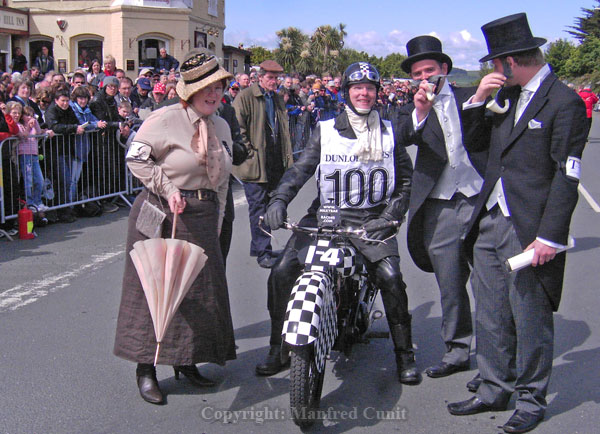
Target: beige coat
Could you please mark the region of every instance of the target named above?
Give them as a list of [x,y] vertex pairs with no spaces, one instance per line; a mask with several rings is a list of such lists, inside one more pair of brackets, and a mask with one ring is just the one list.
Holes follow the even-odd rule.
[[[256,83],[240,92],[233,102],[245,146],[251,151],[247,160],[242,164],[233,168],[233,174],[243,181],[256,183],[267,182],[266,167],[266,116],[264,95]],[[275,94],[274,100],[284,169],[290,168],[293,164],[292,148],[289,130],[289,123],[287,113],[283,99],[280,95]]]

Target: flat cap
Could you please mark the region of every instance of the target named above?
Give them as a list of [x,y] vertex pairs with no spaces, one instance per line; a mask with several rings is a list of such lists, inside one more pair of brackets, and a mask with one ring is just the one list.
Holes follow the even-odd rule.
[[260,68],[266,71],[280,73],[284,71],[281,65],[280,65],[276,62],[272,60],[266,60],[259,64]]

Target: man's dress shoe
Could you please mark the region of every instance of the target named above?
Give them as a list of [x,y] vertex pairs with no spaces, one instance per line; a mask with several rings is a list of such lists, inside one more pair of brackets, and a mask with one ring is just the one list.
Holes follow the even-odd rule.
[[483,381],[479,373],[476,376],[466,384],[467,389],[471,392],[473,393],[477,392],[478,389],[480,385]]
[[484,412],[493,411],[500,411],[505,410],[506,406],[499,407],[488,405],[482,402],[477,396],[473,396],[473,397],[467,400],[459,402],[447,404],[449,405],[447,407],[450,414],[458,416],[468,415],[472,415]]
[[427,368],[425,372],[429,377],[434,378],[439,378],[448,376],[457,372],[464,371],[469,369],[469,362],[463,363],[459,365],[454,364],[450,364],[442,361],[437,365]]
[[534,414],[520,410],[516,410],[510,418],[502,428],[506,433],[524,433],[532,430],[543,420],[543,416]]
[[277,260],[277,257],[269,255],[265,255],[265,256],[259,259],[257,259],[257,262],[260,267],[268,269],[272,268],[275,264]]

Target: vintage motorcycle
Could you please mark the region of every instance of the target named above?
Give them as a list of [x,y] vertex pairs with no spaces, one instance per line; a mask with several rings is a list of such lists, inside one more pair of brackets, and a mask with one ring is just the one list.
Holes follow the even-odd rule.
[[[304,271],[295,282],[287,308],[282,332],[284,350],[291,352],[290,379],[290,402],[292,418],[298,426],[305,428],[313,424],[318,417],[318,411],[322,390],[326,360],[331,350],[341,351],[349,356],[354,343],[367,341],[365,337],[373,321],[382,317],[382,312],[373,308],[379,289],[369,280],[362,256],[349,241],[353,238],[378,243],[387,240],[370,240],[363,228],[341,227],[340,209],[331,203],[320,207],[317,215],[318,227],[303,227],[288,222],[284,227],[297,233],[307,234],[313,239],[308,248],[299,252],[299,259],[304,259]],[[377,228],[400,227],[400,221],[390,221]]]

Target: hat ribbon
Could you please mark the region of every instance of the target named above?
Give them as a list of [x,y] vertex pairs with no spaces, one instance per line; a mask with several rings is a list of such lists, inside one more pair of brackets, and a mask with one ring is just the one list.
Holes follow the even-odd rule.
[[183,80],[185,84],[192,84],[202,80],[206,78],[219,70],[219,64],[217,64],[214,68],[196,78],[188,80],[185,79]]

